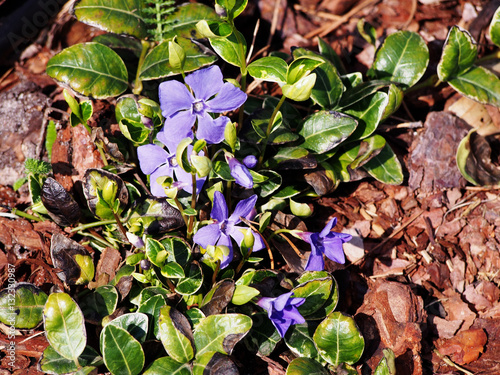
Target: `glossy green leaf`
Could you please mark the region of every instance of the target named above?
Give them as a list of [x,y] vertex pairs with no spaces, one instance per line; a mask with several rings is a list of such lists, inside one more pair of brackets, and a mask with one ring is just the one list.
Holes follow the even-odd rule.
[[98,43],[85,43],[71,46],[51,58],[47,64],[46,73],[51,77],[68,85],[80,94],[98,99],[102,99],[117,96],[124,92],[128,87],[128,74],[124,63],[120,57],[110,48]]
[[166,277],[169,278],[173,278],[177,279],[184,278],[185,274],[184,270],[180,264],[176,262],[167,262],[161,269],[161,274]]
[[478,67],[474,66],[466,72],[449,80],[448,83],[456,90],[460,93],[483,104],[489,104],[500,107],[500,79],[495,74],[480,66]]
[[284,147],[280,148],[276,154],[265,162],[264,166],[269,168],[284,169],[311,169],[317,166],[315,159],[310,154],[308,150],[299,146],[300,147]]
[[316,75],[316,81],[311,93],[311,98],[324,109],[330,109],[336,106],[340,100],[344,89],[342,81],[335,67],[331,62],[327,61],[318,66],[314,71]]
[[252,319],[246,315],[229,313],[221,315],[212,315],[205,318],[200,321],[194,333],[194,340],[197,352],[197,357],[207,352],[214,351],[224,354],[230,355],[234,347],[248,332],[252,326]]
[[474,185],[480,185],[480,183],[476,180],[472,174],[468,169],[468,160],[471,154],[471,149],[470,142],[471,134],[477,130],[474,129],[467,134],[467,136],[462,139],[458,147],[456,156],[456,160],[457,166],[463,177],[468,181]]
[[235,30],[231,35],[227,37],[217,38],[213,38],[209,39],[211,46],[220,57],[229,64],[234,65],[242,69],[246,69],[246,58],[247,48],[244,36],[237,30]]
[[321,356],[332,365],[337,366],[343,362],[350,364],[357,362],[360,358],[364,349],[364,340],[354,320],[354,319],[339,312],[334,312],[319,324],[313,336],[314,341]]
[[169,45],[168,41],[163,42],[150,51],[147,55],[141,68],[139,78],[143,80],[149,80],[162,78],[182,73],[183,72],[189,72],[211,64],[216,61],[217,57],[209,54],[197,44],[188,39],[182,38],[177,38],[177,42],[183,49],[185,53],[185,62],[182,69],[176,67],[172,67],[169,62]]
[[498,7],[493,16],[490,25],[489,31],[490,37],[492,41],[496,46],[500,47],[500,7]]
[[374,46],[375,46],[377,41],[376,30],[373,26],[368,23],[362,18],[361,17],[358,21],[357,25],[357,29],[359,33],[366,41],[367,42]]
[[294,297],[305,298],[305,302],[298,308],[298,310],[304,318],[317,311],[326,302],[330,295],[334,284],[333,278],[330,276],[328,277],[315,279],[304,282],[297,286],[293,289]]
[[32,329],[39,325],[43,318],[42,315],[47,296],[44,292],[33,284],[25,283],[18,283],[14,285],[9,285],[9,288],[3,289],[0,293],[0,321],[8,326],[13,326],[19,329]]
[[252,314],[252,328],[247,336],[245,336],[244,341],[247,347],[253,352],[257,352],[261,356],[267,356],[271,354],[281,340],[282,339],[280,335],[265,312]]
[[[40,370],[47,374],[63,374],[78,372],[78,367],[74,361],[64,358],[55,351],[53,347],[49,345],[44,351],[39,361]],[[96,367],[102,365],[102,359],[96,351],[91,346],[86,346],[84,350],[78,359],[79,366],[89,366]]]
[[378,50],[377,50],[373,64],[368,73],[371,77],[403,84],[407,87],[411,87],[418,82],[425,72],[429,61],[429,52],[424,40],[417,33],[408,31],[399,31],[388,36]]
[[160,357],[151,363],[151,364],[143,373],[143,375],[162,375],[166,374],[173,375],[191,375],[190,364],[188,363],[180,363],[176,361],[170,357]]
[[165,18],[165,21],[172,21],[169,26],[169,30],[163,37],[167,39],[175,37],[189,39],[191,38],[196,39],[200,39],[203,37],[197,30],[196,25],[200,20],[213,21],[217,21],[220,19],[212,7],[199,3],[186,3],[177,7],[176,11]]
[[394,153],[390,146],[386,144],[379,154],[374,157],[364,164],[363,167],[370,175],[379,181],[384,182],[382,183],[397,185],[403,183],[403,174],[401,165],[397,157]]
[[[381,80],[370,80],[372,81],[358,83],[352,88],[348,88],[341,98],[340,102],[338,107],[343,108],[351,107],[356,103],[366,98],[371,96],[378,91],[386,87],[392,86],[390,82]],[[344,85],[348,85],[347,84],[344,79]],[[355,78],[355,76],[351,76],[351,78]]]
[[145,246],[146,254],[151,262],[158,267],[162,267],[167,259],[168,253],[162,244],[157,240],[151,238],[147,238]]
[[307,189],[303,187],[301,188],[296,187],[298,186],[289,185],[285,186],[273,195],[273,198],[283,199],[290,198],[299,194],[303,192],[303,191]]
[[344,75],[347,73],[340,58],[333,48],[326,41],[319,37],[318,38],[318,48],[321,55],[326,58],[332,63],[333,63],[335,67],[340,74]]
[[201,267],[198,263],[193,263],[188,266],[187,274],[185,278],[181,279],[177,284],[175,290],[178,293],[182,295],[191,295],[195,293],[199,290],[203,283],[203,273]]
[[157,295],[161,295],[167,299],[168,299],[169,291],[166,289],[161,287],[151,286],[152,287],[148,287],[141,289],[141,290],[138,297],[136,301],[135,300],[131,300],[131,302],[138,305],[139,306],[141,305],[153,296]]
[[127,313],[120,316],[110,321],[107,325],[113,325],[122,328],[132,335],[138,342],[142,344],[146,339],[148,331],[148,324],[149,322],[148,317],[146,314],[139,312],[133,313]]
[[139,0],[80,0],[75,3],[74,8],[74,13],[79,21],[115,34],[127,34],[143,40],[147,35],[147,27],[142,17],[142,10],[143,2]]
[[259,196],[263,198],[268,196],[274,193],[278,189],[279,189],[282,183],[282,179],[281,175],[276,172],[272,170],[260,170],[261,174],[267,177],[265,181],[259,184],[254,188],[259,192]]
[[355,169],[367,163],[371,159],[377,155],[384,148],[386,144],[386,140],[381,136],[376,134],[364,139],[360,143],[354,142],[353,148],[356,150],[355,157],[349,165],[350,169]]
[[[339,297],[338,290],[338,286],[336,281],[329,273],[327,277],[332,277],[333,283],[330,295],[328,297],[321,307],[317,309],[314,313],[307,315],[308,322],[315,320],[323,320],[327,316],[333,311],[334,311],[338,303]],[[297,281],[304,284],[303,278],[304,273]]]
[[227,18],[231,19],[231,20],[235,18],[243,12],[243,11],[247,5],[248,0],[216,0],[216,5],[217,5],[224,9]]
[[247,269],[240,278],[236,281],[235,285],[245,285],[250,286],[251,284],[258,283],[269,277],[274,277],[274,278],[278,277],[278,273],[276,271],[265,269]]
[[83,313],[81,311],[79,307],[69,295],[65,293],[53,293],[48,297],[43,311],[44,327],[47,339],[56,352],[65,358],[71,360],[76,361],[85,348],[87,339]]
[[383,114],[382,119],[383,120],[387,118],[398,110],[403,100],[404,93],[397,85],[391,84],[388,89],[387,96],[388,94],[388,102],[386,106]]
[[376,93],[359,101],[352,106],[347,108],[344,113],[353,117],[358,121],[358,125],[356,129],[349,138],[349,140],[354,140],[366,138],[376,130],[382,118],[388,103],[388,95],[381,92],[376,92]]
[[289,85],[293,85],[303,79],[310,75],[315,69],[325,61],[323,57],[316,54],[305,49],[300,48],[293,51],[294,59],[288,67],[287,72],[286,83]]
[[181,363],[187,363],[194,357],[195,351],[193,340],[193,336],[190,325],[186,317],[177,310],[167,305],[161,308],[159,318],[159,330],[162,343],[169,356]]
[[97,288],[92,292],[82,298],[80,304],[84,316],[88,319],[99,320],[113,313],[116,309],[119,297],[118,293],[115,287],[111,285],[104,285]]
[[319,354],[312,337],[316,329],[318,324],[306,321],[306,323],[292,325],[287,332],[285,336],[285,342],[289,349],[295,354],[300,357],[305,357],[314,359],[318,361],[324,361]]
[[141,41],[135,38],[131,38],[128,36],[108,33],[98,35],[91,40],[94,42],[99,43],[104,45],[114,50],[126,61],[130,59],[139,60],[142,50],[142,46]]
[[287,98],[296,101],[304,101],[310,98],[312,93],[312,90],[316,82],[316,74],[312,73],[300,79],[292,84],[285,84],[282,88],[283,95]]
[[477,46],[471,35],[467,31],[463,30],[457,26],[453,26],[450,30],[444,45],[440,61],[437,68],[438,77],[441,81],[445,82],[467,71],[474,63],[477,57],[478,51]]
[[145,355],[140,343],[128,332],[124,329],[118,326],[107,324],[101,332],[101,350],[104,362],[109,371],[114,375],[136,375],[141,372],[145,362]]
[[232,34],[233,30],[230,23],[224,20],[201,20],[196,24],[196,28],[201,35],[205,38],[227,37]]
[[387,348],[388,349],[383,349],[384,356],[382,357],[373,374],[374,375],[396,375],[395,359],[395,355],[393,351],[391,349]]
[[328,375],[331,373],[325,369],[321,364],[313,359],[309,358],[295,358],[288,366],[286,371],[286,375]]
[[165,297],[162,295],[154,295],[140,305],[137,311],[140,313],[143,313],[147,315],[149,324],[148,334],[151,338],[153,334],[158,340],[161,340],[158,321],[160,314],[160,309],[167,304]]
[[252,77],[266,81],[276,82],[283,85],[286,81],[286,75],[288,66],[286,62],[282,59],[278,57],[274,56],[267,56],[254,61],[247,67],[249,73]]
[[259,290],[256,289],[252,287],[244,285],[237,285],[235,288],[232,298],[231,302],[236,305],[242,305],[246,303],[251,301],[252,299],[260,294]]
[[306,119],[298,133],[304,138],[304,143],[300,146],[317,153],[323,153],[333,149],[350,136],[357,126],[357,121],[353,118],[338,112],[330,111],[319,111]]
[[292,213],[298,217],[302,218],[306,218],[312,215],[313,212],[309,204],[305,203],[301,203],[291,199],[289,200],[290,204],[290,209]]

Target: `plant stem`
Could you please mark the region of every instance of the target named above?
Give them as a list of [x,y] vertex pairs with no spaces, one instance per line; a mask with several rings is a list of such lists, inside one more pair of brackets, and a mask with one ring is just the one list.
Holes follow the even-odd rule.
[[280,100],[273,112],[269,121],[266,131],[266,137],[263,141],[263,144],[256,169],[258,170],[261,167],[265,153],[269,138],[275,118],[280,108],[284,102],[286,98],[283,94]]
[[435,87],[441,83],[441,82],[436,74],[435,74],[431,76],[426,80],[418,84],[411,87],[404,91],[405,95],[410,92],[429,87]]
[[76,232],[87,229],[95,227],[104,225],[113,224],[117,221],[113,220],[102,220],[104,221],[100,221],[84,224],[83,224],[79,226],[72,229],[71,228],[71,232]]
[[122,223],[119,216],[114,212],[113,213],[115,220],[116,223],[120,231],[125,238],[126,239],[128,240],[126,234],[127,232]]
[[18,218],[16,216],[31,220],[40,222],[45,220],[37,216],[26,213],[15,208],[11,208],[12,213],[0,213],[0,216],[4,217],[8,217],[14,219]]
[[134,82],[134,86],[133,90],[132,90],[135,95],[139,95],[141,93],[143,88],[142,81],[139,77],[140,77],[140,73],[146,56],[151,46],[151,45],[148,41],[142,40],[141,41],[142,48],[141,52],[136,73],[136,77]]
[[174,200],[178,209],[179,210],[186,225],[186,226],[190,225],[188,223],[188,220],[185,214],[184,213],[184,209],[181,204],[177,197],[175,197]]
[[[191,208],[195,209],[196,207],[196,195],[197,187],[196,174],[192,174],[192,190],[193,188],[191,203]],[[189,216],[188,225],[187,237],[189,240],[192,236],[193,232],[194,220],[194,216]]]

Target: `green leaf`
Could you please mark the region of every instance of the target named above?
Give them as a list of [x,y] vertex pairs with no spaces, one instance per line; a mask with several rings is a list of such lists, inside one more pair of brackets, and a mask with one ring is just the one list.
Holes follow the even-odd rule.
[[331,373],[325,369],[322,365],[313,359],[309,358],[296,358],[289,364],[286,371],[286,375],[328,375]]
[[166,305],[166,298],[162,295],[154,295],[142,303],[139,307],[137,311],[140,313],[145,313],[148,317],[149,327],[148,332],[149,336],[154,335],[159,340],[161,340],[158,321],[160,314],[160,309]]
[[271,354],[281,340],[281,336],[272,323],[265,312],[260,313],[256,313],[252,315],[252,328],[249,333],[245,338],[244,341],[247,346],[253,352],[257,351],[260,356],[267,356]]
[[384,356],[383,356],[375,370],[373,374],[374,375],[396,375],[395,359],[395,355],[393,351],[391,349],[387,348],[388,349],[383,349]]
[[390,146],[386,144],[379,154],[374,157],[364,164],[363,167],[370,175],[379,181],[388,184],[397,185],[403,183],[403,174],[401,165],[397,157],[394,153]]
[[195,351],[193,341],[193,336],[189,322],[186,317],[177,310],[167,305],[160,309],[159,322],[159,332],[162,343],[169,356],[178,362],[183,363],[188,363],[194,356]]
[[252,319],[246,315],[229,313],[231,314],[212,315],[205,318],[200,321],[194,333],[194,340],[197,351],[197,357],[207,352],[214,351],[224,354],[230,355],[234,347],[248,332],[252,326]]
[[178,37],[176,40],[180,47],[181,46],[185,53],[185,61],[182,69],[170,66],[169,57],[169,39],[154,48],[147,54],[139,74],[139,78],[143,80],[149,80],[162,78],[182,73],[183,72],[189,72],[211,64],[217,60],[217,57],[209,54],[197,44],[188,39]]
[[388,101],[388,95],[381,92],[376,92],[376,93],[359,101],[352,106],[347,108],[344,112],[358,120],[358,125],[356,129],[349,138],[349,140],[356,140],[365,138],[371,135],[377,128],[385,111]]
[[297,202],[291,199],[290,200],[290,209],[292,213],[293,214],[301,218],[306,218],[312,215],[313,211],[309,205],[310,204]]
[[246,68],[246,59],[247,47],[246,42],[244,37],[238,30],[234,30],[234,31],[229,37],[213,38],[209,39],[210,43],[212,47],[215,51],[222,59],[228,63],[236,66],[243,70],[247,69]]
[[407,87],[411,87],[418,82],[425,72],[429,61],[429,51],[423,39],[417,33],[408,31],[399,31],[388,36],[378,50],[377,50],[373,64],[368,73],[371,77],[403,84]]
[[398,110],[403,100],[404,93],[399,87],[394,84],[391,84],[388,89],[387,96],[388,94],[388,102],[383,113],[382,120],[388,119],[387,118]]
[[375,47],[377,39],[376,34],[376,29],[362,18],[361,17],[358,21],[357,25],[357,29],[360,35],[369,43]]
[[473,129],[467,135],[467,136],[462,139],[458,147],[456,156],[456,160],[457,166],[463,177],[468,181],[474,185],[480,185],[480,183],[472,176],[468,173],[468,165],[467,161],[471,153],[471,147],[470,142],[471,134],[477,130]]
[[192,263],[189,267],[186,278],[180,280],[177,284],[175,290],[178,293],[182,295],[191,295],[195,293],[199,290],[203,283],[203,275],[201,267],[198,263]]
[[325,320],[320,323],[313,336],[314,341],[321,356],[329,363],[336,367],[342,362],[353,364],[359,360],[364,350],[364,340],[356,325],[354,319],[339,312],[332,312]]
[[498,7],[493,16],[490,25],[489,31],[490,37],[492,41],[496,46],[500,47],[500,7]]
[[267,56],[254,61],[247,67],[249,73],[252,77],[266,81],[276,82],[283,85],[286,81],[286,75],[288,66],[286,62],[282,59],[278,57],[272,56]]
[[163,245],[157,240],[151,238],[147,238],[146,241],[145,248],[146,254],[151,262],[158,267],[162,267],[167,259],[168,253],[165,249]]
[[176,11],[164,19],[168,22],[172,21],[169,26],[169,31],[164,36],[165,40],[174,37],[189,39],[191,38],[196,39],[200,39],[203,37],[197,30],[196,25],[200,20],[213,21],[218,21],[219,17],[215,12],[213,8],[200,3],[186,3],[177,7]]
[[322,38],[318,37],[318,47],[320,54],[326,58],[332,63],[333,63],[338,72],[342,75],[344,75],[347,73],[344,66],[343,65],[341,60],[338,55],[335,51],[331,46],[331,45],[324,41]]
[[333,277],[329,276],[327,277],[310,280],[297,286],[293,289],[294,297],[305,298],[306,300],[298,309],[302,316],[306,317],[309,315],[314,313],[323,306],[328,299],[334,285]]
[[250,301],[255,297],[260,294],[259,290],[256,289],[252,287],[244,285],[236,285],[232,298],[231,302],[236,305],[242,305]]
[[152,362],[151,364],[142,375],[162,375],[166,374],[173,375],[191,375],[190,367],[190,363],[180,363],[169,357],[161,357]]
[[341,97],[344,90],[344,86],[340,77],[335,67],[331,62],[327,61],[318,66],[314,71],[316,75],[316,81],[311,93],[311,98],[324,109],[331,109],[337,105]]
[[440,80],[445,82],[466,72],[473,65],[476,60],[478,52],[477,46],[471,35],[466,31],[461,29],[457,26],[453,26],[450,30],[444,45],[440,61],[437,68],[437,73]]
[[312,337],[316,328],[318,324],[315,324],[311,322],[307,322],[305,323],[292,325],[285,335],[285,343],[293,353],[300,357],[306,357],[314,359],[318,361],[323,361],[317,350],[314,342]]
[[45,149],[47,150],[48,158],[50,160],[51,160],[52,150],[53,144],[55,143],[57,136],[57,132],[55,122],[52,120],[50,120],[47,126],[45,145]]
[[[341,99],[338,108],[346,108],[352,106],[359,101],[363,100],[365,98],[370,96],[384,87],[388,87],[392,85],[390,82],[381,80],[373,80],[366,82],[361,82],[357,83],[354,87],[348,89],[343,95]],[[356,75],[351,75],[350,78],[356,79]],[[344,85],[348,85],[344,80]],[[397,85],[400,86],[400,84]]]
[[307,118],[298,133],[304,137],[304,143],[300,146],[317,153],[323,153],[331,150],[337,146],[353,133],[357,125],[357,121],[351,117],[335,111],[319,111]]
[[147,35],[147,27],[142,17],[142,10],[143,2],[140,0],[80,0],[74,6],[74,13],[79,21],[112,33],[119,34],[127,34],[143,40]]
[[104,317],[112,314],[116,309],[119,297],[116,288],[111,285],[104,285],[97,288],[91,293],[82,298],[81,302],[81,306],[84,316],[95,320],[104,318]]
[[235,18],[242,13],[245,8],[246,8],[248,0],[216,0],[216,4],[224,9],[226,13],[226,17],[231,20]]
[[80,94],[98,99],[103,99],[120,95],[128,88],[128,74],[124,63],[117,53],[108,47],[97,43],[85,43],[71,46],[65,49],[61,52],[50,59],[47,65],[46,72],[49,76],[68,85]]
[[33,284],[25,283],[18,283],[0,292],[0,321],[6,325],[13,326],[18,329],[32,329],[39,325],[42,320],[42,314],[45,303],[47,299],[47,295],[40,289]]
[[296,101],[304,101],[310,98],[312,93],[312,90],[316,82],[316,74],[312,73],[299,79],[299,80],[292,84],[285,84],[282,88],[283,95],[289,99]]
[[136,375],[140,373],[145,363],[145,355],[140,343],[128,332],[122,328],[108,323],[101,332],[101,351],[103,355],[104,362],[109,371],[114,375]]
[[[353,170],[367,163],[371,159],[377,155],[383,149],[386,144],[386,140],[381,135],[375,134],[359,142],[355,142],[351,147],[356,150],[353,150],[353,154],[354,158],[348,166]],[[349,155],[350,148],[345,149]]]
[[[78,372],[78,367],[74,361],[65,358],[61,356],[55,351],[53,347],[49,345],[43,352],[39,362],[40,369],[47,374],[63,374]],[[91,346],[86,346],[84,350],[78,359],[79,366],[99,366],[103,364],[102,359],[97,352]]]
[[178,279],[180,278],[184,278],[185,276],[184,270],[180,264],[176,262],[168,262],[168,263],[161,267],[161,274],[166,277],[169,278],[174,278]]
[[167,262],[175,262],[183,266],[187,265],[191,258],[191,249],[189,245],[182,239],[177,237],[168,237],[160,241],[161,242],[168,254]]
[[[134,337],[138,342],[142,344],[146,339],[148,331],[148,317],[145,313],[137,312],[135,313],[127,313],[120,316],[110,321],[107,325],[113,325],[117,327],[122,328]],[[100,338],[103,339],[103,336]]]
[[448,83],[456,90],[460,93],[483,104],[489,104],[500,107],[500,79],[495,74],[480,66],[475,68],[475,66],[466,72],[449,80]]
[[249,285],[260,282],[269,277],[274,277],[275,279],[278,275],[278,272],[266,269],[257,269],[259,270],[251,269],[247,269],[240,278],[236,281],[236,285]]
[[43,314],[44,322],[44,327],[47,339],[56,352],[65,358],[75,361],[82,353],[86,345],[87,340],[83,314],[79,307],[69,295],[65,293],[53,293],[48,298],[45,305]]

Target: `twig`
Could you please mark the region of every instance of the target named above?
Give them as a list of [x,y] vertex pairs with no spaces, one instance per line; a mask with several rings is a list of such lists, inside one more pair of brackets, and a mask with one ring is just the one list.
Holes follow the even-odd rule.
[[413,19],[416,13],[417,9],[418,0],[412,0],[412,4],[409,17],[408,18],[406,22],[402,25],[402,29],[406,29],[409,26]]
[[441,354],[438,350],[434,348],[434,353],[440,358],[448,365],[453,367],[462,372],[468,375],[474,375],[474,373],[469,371],[466,369],[458,365],[452,361],[447,357]]
[[[280,11],[280,4],[283,0],[276,0],[275,2],[275,6],[274,8],[272,21],[269,35],[267,43],[270,47],[273,38],[275,34],[277,28],[278,18]],[[286,10],[286,8],[285,7],[283,14],[285,14]],[[287,4],[286,1],[285,4]]]

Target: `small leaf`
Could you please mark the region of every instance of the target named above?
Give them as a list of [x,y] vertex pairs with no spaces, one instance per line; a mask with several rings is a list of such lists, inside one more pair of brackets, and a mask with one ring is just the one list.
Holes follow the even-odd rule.
[[[142,344],[145,340],[148,332],[148,318],[146,314],[138,312],[134,313],[127,313],[120,316],[114,319],[107,324],[109,325],[113,325],[124,329],[135,338],[138,342]],[[103,337],[101,335],[101,340]]]
[[[39,364],[41,370],[47,374],[60,374],[75,373],[78,371],[78,367],[74,361],[64,358],[55,351],[53,347],[49,345],[43,352],[42,356],[40,357]],[[89,366],[96,367],[103,364],[102,358],[99,355],[92,347],[86,346],[84,350],[78,359],[79,366]]]
[[41,191],[41,200],[48,212],[50,217],[59,225],[64,226],[69,226],[79,221],[81,215],[81,211],[79,205],[74,199],[64,188],[61,184],[51,177],[46,178]]
[[375,370],[373,374],[374,375],[396,375],[395,359],[395,355],[393,351],[391,349],[387,348],[388,349],[383,349],[384,356],[383,356]]
[[165,21],[172,21],[169,26],[169,32],[166,33],[164,37],[166,39],[175,37],[189,39],[191,38],[196,39],[200,39],[203,37],[197,30],[196,25],[200,20],[213,21],[218,21],[219,17],[215,12],[213,8],[200,3],[186,3],[177,7],[176,11],[165,18]]
[[286,75],[288,66],[286,62],[282,59],[278,57],[272,56],[267,56],[254,61],[247,67],[249,73],[252,77],[266,81],[276,82],[283,85],[286,81]]
[[32,329],[39,325],[43,318],[42,314],[45,303],[47,299],[47,295],[39,288],[32,284],[22,282],[5,289],[0,292],[0,321],[6,325],[13,326],[18,329]]
[[290,209],[292,213],[293,214],[297,216],[302,218],[306,218],[312,215],[313,212],[309,204],[305,203],[300,203],[290,199]]
[[314,313],[323,306],[331,294],[334,283],[334,279],[329,275],[328,277],[309,280],[300,284],[293,289],[294,297],[307,299],[302,305],[298,307],[298,311],[305,317]]
[[372,134],[377,128],[385,112],[386,107],[388,103],[388,95],[381,92],[376,92],[376,93],[359,101],[352,106],[347,108],[344,113],[353,117],[358,121],[358,125],[356,129],[349,138],[349,141],[366,138]]
[[226,355],[216,352],[207,352],[202,355],[196,358],[193,364],[193,375],[216,375],[220,374],[229,375],[240,375],[238,368],[230,357]]
[[289,99],[296,101],[305,101],[311,97],[312,90],[316,82],[316,74],[312,73],[300,79],[292,84],[285,84],[282,88],[283,95]]
[[184,270],[180,264],[176,262],[167,262],[161,269],[161,274],[166,277],[168,278],[172,278],[177,279],[185,278],[185,274]]
[[85,348],[87,340],[83,314],[79,307],[69,295],[65,293],[53,293],[48,297],[43,311],[44,327],[47,339],[55,351],[66,359],[76,361]]
[[247,347],[249,347],[252,352],[257,351],[260,356],[268,356],[273,352],[277,345],[282,339],[279,333],[269,318],[266,313],[257,313],[252,315],[252,328],[244,340]]
[[466,72],[449,80],[448,83],[456,90],[460,93],[483,104],[490,104],[500,108],[500,79],[493,73],[483,67],[479,66],[479,67],[474,66]]
[[351,117],[334,111],[319,111],[306,119],[298,133],[304,137],[304,142],[301,146],[317,153],[323,153],[332,150],[349,136],[355,129],[357,125],[357,121]]
[[403,183],[403,174],[401,165],[397,157],[387,143],[379,154],[374,157],[362,166],[370,175],[379,181],[388,184],[397,185]]
[[378,50],[377,50],[373,64],[368,73],[369,76],[376,78],[390,81],[400,83],[409,88],[419,81],[425,72],[429,61],[429,51],[423,39],[417,33],[408,31],[399,31],[388,36]]
[[226,17],[232,20],[242,13],[245,8],[246,8],[248,0],[216,0],[216,4],[224,9],[226,13]]
[[377,38],[376,35],[376,29],[362,18],[361,17],[358,21],[357,25],[357,29],[360,35],[370,44],[374,46],[376,45]]
[[52,120],[50,120],[47,126],[46,138],[45,143],[45,148],[47,152],[48,156],[48,159],[51,160],[52,151],[53,145],[55,142],[57,138],[57,132],[55,122]]
[[322,38],[318,37],[318,48],[321,55],[329,60],[334,65],[337,70],[341,75],[345,75],[347,73],[344,66],[343,65],[341,60],[338,55],[335,51],[331,46],[331,45],[324,41]]
[[496,46],[500,47],[500,7],[498,7],[493,16],[490,25],[489,31],[490,37],[492,41]]
[[[76,256],[79,255],[81,260],[82,260],[81,256],[90,258],[90,252],[84,247],[78,243],[62,234],[56,232],[51,239],[51,257],[54,267],[63,270],[57,273],[58,277],[63,281],[70,285],[76,285],[81,284],[85,273],[82,273],[82,267],[77,260]],[[81,264],[89,266],[91,262],[93,268],[93,263],[88,259]]]
[[[181,227],[185,224],[181,214],[178,209],[169,204],[166,198],[149,197],[145,199],[140,199],[134,202],[128,222],[129,226],[136,225],[144,229],[144,234],[156,235],[175,230]],[[184,255],[189,255],[191,250],[186,250],[186,246],[183,246],[183,250],[178,250],[177,255],[184,251]],[[172,254],[170,250],[166,248],[168,254]],[[166,244],[162,242],[163,246],[167,246]],[[182,244],[180,242],[176,247]],[[185,259],[183,256],[181,259]]]
[[259,290],[256,289],[252,287],[244,285],[237,285],[234,291],[231,302],[236,305],[242,305],[246,303],[251,301],[252,299],[260,294]]
[[103,99],[120,95],[128,88],[128,75],[125,64],[117,54],[110,48],[98,43],[85,43],[71,46],[65,49],[61,52],[50,59],[47,65],[46,72],[49,76],[62,82],[68,85],[80,94],[98,99]]
[[214,38],[209,39],[211,46],[220,57],[229,64],[234,65],[242,69],[246,69],[246,58],[247,48],[244,36],[237,30],[234,30],[232,34],[228,37]]
[[324,109],[330,109],[335,107],[338,103],[344,90],[344,86],[340,77],[339,76],[337,71],[333,64],[328,61],[318,66],[314,71],[316,75],[316,81],[311,93],[311,98]]
[[307,322],[305,323],[292,325],[285,335],[285,343],[290,349],[293,353],[300,357],[305,357],[313,359],[317,361],[323,361],[317,350],[314,342],[312,337],[316,328],[317,328],[317,323]]
[[182,295],[191,295],[197,292],[201,287],[203,283],[203,275],[201,267],[198,263],[192,263],[188,269],[187,276],[179,281],[176,286],[175,291]]
[[167,305],[160,309],[159,322],[159,332],[162,343],[169,356],[181,363],[187,363],[194,357],[195,349],[194,350],[193,335],[189,323],[186,317],[177,310]]
[[140,343],[128,332],[125,329],[108,323],[101,332],[101,351],[103,355],[103,359],[106,366],[111,373],[117,375],[136,375],[140,373],[145,363],[145,355]]
[[200,321],[194,333],[194,340],[197,352],[197,357],[207,352],[215,351],[224,354],[230,355],[234,347],[248,332],[253,324],[251,318],[245,315],[230,313],[221,315],[212,315],[205,318]]
[[111,285],[104,285],[97,288],[91,293],[83,297],[80,303],[84,316],[88,319],[100,320],[106,316],[111,315],[116,309],[119,297],[116,288]]
[[161,340],[158,321],[160,315],[160,311],[162,307],[166,305],[166,298],[162,295],[154,295],[140,305],[137,311],[140,313],[143,313],[147,315],[149,324],[148,332],[148,336],[152,337],[153,334],[156,339]]
[[173,375],[191,375],[190,367],[190,363],[180,363],[176,361],[170,357],[161,357],[153,361],[150,366],[143,372],[143,375],[162,375],[166,374]]
[[320,363],[311,358],[295,358],[288,366],[286,371],[286,375],[328,375],[331,373],[325,369]]
[[453,26],[450,30],[444,45],[440,61],[437,68],[438,77],[441,81],[445,82],[466,72],[474,63],[477,57],[478,51],[477,46],[471,35],[466,31],[461,29],[457,26]]
[[349,364],[353,364],[359,360],[364,350],[364,340],[356,325],[354,319],[339,312],[333,312],[323,321],[318,326],[313,336],[314,341],[320,354],[324,359],[335,367],[344,362]]
[[213,315],[221,313],[227,306],[232,299],[235,288],[235,284],[233,280],[225,279],[220,281],[216,284],[212,288],[205,296],[200,307],[205,316]]
[[109,0],[105,2],[101,0],[80,0],[75,3],[73,10],[75,15],[79,21],[115,34],[127,34],[143,40],[147,35],[147,27],[142,17],[142,9],[143,3],[139,0]]

